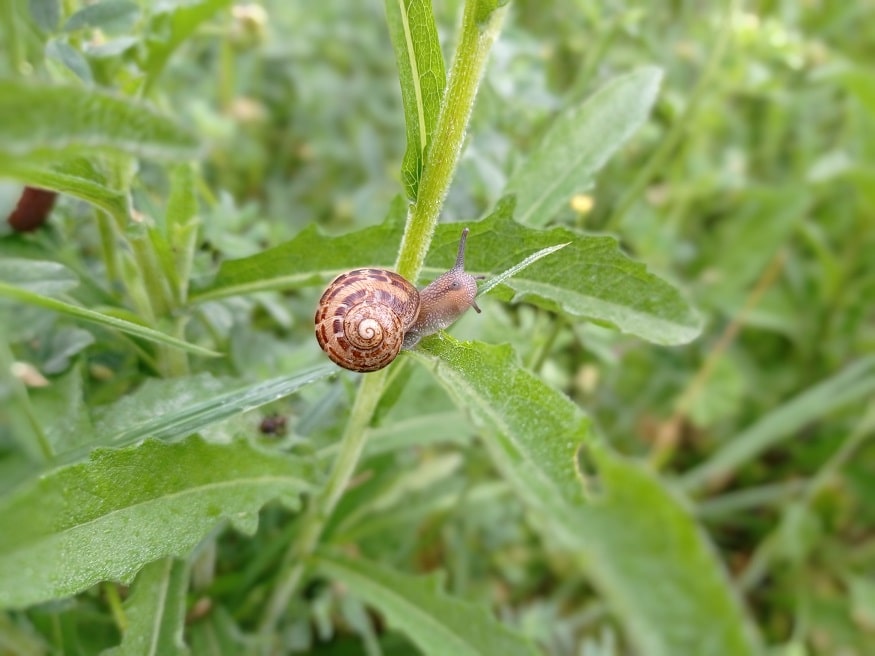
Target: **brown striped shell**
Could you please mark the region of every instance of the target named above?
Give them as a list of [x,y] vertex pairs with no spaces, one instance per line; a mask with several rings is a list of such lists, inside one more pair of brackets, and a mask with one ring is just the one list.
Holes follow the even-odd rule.
[[399,353],[406,333],[419,314],[420,294],[413,285],[396,273],[383,269],[368,268],[353,270],[340,275],[330,284],[321,297],[315,316],[317,342],[333,362],[349,370],[360,372],[376,371],[388,365]]

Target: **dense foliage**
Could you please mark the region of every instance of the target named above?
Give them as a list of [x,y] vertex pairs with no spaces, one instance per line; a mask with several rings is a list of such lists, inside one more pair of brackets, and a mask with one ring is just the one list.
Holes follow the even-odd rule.
[[[875,654],[875,384],[875,41],[861,27],[875,18],[868,3],[635,3],[513,0],[231,3],[227,0],[28,0],[0,6],[0,654],[169,654],[186,653],[694,655]],[[480,308],[375,374],[353,374],[330,364],[313,337],[313,310],[325,284],[343,269],[388,266],[421,285],[451,266],[461,226],[469,226],[467,269],[481,278]]]

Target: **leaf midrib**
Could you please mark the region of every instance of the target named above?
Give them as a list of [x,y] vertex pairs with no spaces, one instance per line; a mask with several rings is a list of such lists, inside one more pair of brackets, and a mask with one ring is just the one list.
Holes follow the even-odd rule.
[[[247,486],[258,488],[273,484],[280,483],[292,487],[293,491],[301,492],[309,488],[310,484],[306,481],[295,477],[271,475],[270,476],[248,477],[243,479],[237,478],[184,489],[166,495],[156,496],[129,504],[100,515],[86,521],[69,526],[57,531],[39,534],[8,551],[0,551],[0,558],[4,558],[15,554],[19,551],[45,541],[84,529],[91,525],[96,525],[103,521],[109,521],[113,515],[135,511],[139,508],[163,501],[170,501],[183,498],[188,495],[205,494],[227,487],[231,488]],[[227,518],[231,515],[223,513],[217,516],[217,520]]]
[[415,49],[409,23],[409,15],[404,0],[398,0],[406,44],[408,57],[411,68],[411,74],[415,100],[417,111],[417,121],[419,128],[419,147],[420,157],[425,151],[427,143],[427,138],[425,122],[425,111],[418,65],[415,54]]

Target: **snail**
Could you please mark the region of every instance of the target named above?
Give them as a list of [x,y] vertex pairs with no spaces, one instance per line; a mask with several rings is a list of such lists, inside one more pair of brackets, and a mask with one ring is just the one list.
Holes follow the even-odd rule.
[[455,266],[420,291],[397,273],[385,269],[371,268],[356,269],[339,275],[322,294],[315,316],[315,330],[318,343],[334,363],[352,371],[369,372],[381,369],[391,363],[402,349],[411,349],[425,336],[433,334],[451,325],[470,307],[481,312],[475,301],[477,286],[476,277],[464,271],[464,253],[468,231],[467,227],[462,231]]

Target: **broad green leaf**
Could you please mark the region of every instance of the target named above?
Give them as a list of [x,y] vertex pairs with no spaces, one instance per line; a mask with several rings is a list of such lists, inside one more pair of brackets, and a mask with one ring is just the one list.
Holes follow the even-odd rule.
[[447,335],[423,341],[423,346],[412,353],[415,357],[427,359],[436,377],[461,407],[471,413],[479,423],[493,431],[486,439],[493,458],[516,487],[525,492],[527,500],[541,516],[554,516],[557,520],[556,527],[566,544],[578,544],[579,512],[585,503],[584,489],[574,475],[575,455],[580,445],[593,441],[589,421],[577,407],[516,363],[510,347],[458,342]]
[[132,587],[130,596],[124,604],[128,625],[119,646],[103,652],[101,656],[182,656],[190,653],[183,641],[183,635],[189,578],[189,568],[186,562],[168,557],[146,565],[139,572]]
[[646,120],[659,90],[662,74],[658,68],[646,67],[612,81],[580,106],[570,108],[557,117],[541,142],[506,184],[505,193],[516,195],[518,203],[518,221],[531,225],[546,225],[575,193],[588,189],[592,184],[594,175]]
[[[646,269],[645,265],[629,258],[621,252],[617,240],[609,236],[586,235],[564,227],[557,227],[547,230],[534,230],[509,219],[512,204],[504,201],[488,219],[470,225],[466,266],[473,273],[487,274],[505,269],[524,260],[541,249],[565,243],[563,249],[537,261],[512,277],[495,294],[498,298],[515,303],[526,302],[579,319],[585,318],[659,344],[679,344],[689,342],[699,334],[701,327],[700,319],[678,290]],[[446,226],[436,236],[432,249],[435,256],[441,255],[438,245],[449,251],[453,234],[446,235]],[[444,260],[450,255],[445,251],[440,259]]]
[[[490,275],[512,268],[544,249],[567,243],[562,249],[533,263],[493,292],[500,300],[529,303],[579,319],[584,318],[660,344],[677,344],[689,342],[700,333],[700,319],[678,290],[623,254],[614,237],[586,235],[561,226],[542,231],[526,227],[512,221],[513,202],[506,198],[489,217],[479,222],[466,224],[470,227],[465,267],[474,274]],[[224,263],[214,284],[195,296],[199,301],[235,294],[324,283],[343,270],[364,266],[393,266],[401,231],[389,222],[337,238],[321,237],[314,228],[307,228],[292,241],[250,257]],[[443,224],[436,231],[424,272],[427,277],[435,277],[450,267],[454,260],[462,224]]]
[[760,639],[705,532],[694,520],[691,509],[681,500],[652,472],[639,465],[597,449],[593,453],[603,494],[582,516],[580,525],[586,553],[591,559],[587,570],[640,647],[640,653],[656,656],[684,654],[707,656],[759,656],[762,652]]
[[59,295],[78,286],[79,280],[75,273],[65,266],[56,262],[13,257],[4,257],[0,262],[0,283],[15,285],[20,288],[34,293],[49,296]]
[[37,293],[21,287],[0,282],[0,297],[6,297],[36,306],[48,309],[79,319],[113,329],[154,342],[168,345],[200,356],[211,357],[220,356],[217,352],[184,341],[148,327],[75,305]]
[[780,442],[796,435],[799,429],[839,408],[862,401],[870,400],[875,392],[875,357],[870,356],[851,363],[835,375],[807,389],[761,418],[752,426],[733,438],[702,464],[686,473],[682,480],[684,488],[691,491],[701,488],[732,475],[739,467]]
[[200,301],[240,294],[320,284],[341,271],[356,266],[392,266],[400,243],[403,218],[406,212],[404,200],[396,198],[389,213],[389,218],[381,224],[338,237],[327,237],[320,234],[312,222],[291,241],[252,256],[223,263],[215,280],[205,289],[193,295],[193,300]]
[[520,655],[534,656],[538,652],[519,635],[513,632],[494,618],[482,607],[448,597],[441,590],[441,579],[437,576],[416,577],[389,569],[377,563],[323,552],[314,558],[317,568],[327,576],[343,582],[353,594],[381,611],[392,625],[403,631],[425,654],[465,656]]
[[0,167],[6,167],[2,162],[7,159],[55,157],[77,153],[108,151],[159,159],[189,158],[197,154],[197,141],[174,121],[150,108],[101,91],[75,86],[59,86],[6,80],[0,82]]
[[280,499],[292,509],[299,507],[298,495],[312,487],[313,475],[304,463],[285,455],[262,452],[243,441],[213,446],[195,435],[183,442],[169,444],[152,439],[131,448],[94,450],[89,461],[51,469],[0,500],[0,526],[16,528],[0,532],[0,607],[23,607],[79,592],[104,579],[129,582],[142,565],[167,556],[184,556],[219,525],[229,522],[238,530],[251,534],[257,526],[259,508],[272,499]]
[[408,198],[412,201],[416,200],[419,181],[426,161],[429,145],[437,122],[446,83],[445,66],[433,14],[431,0],[385,0],[387,21],[399,71],[406,126],[407,147],[402,164],[401,175]]
[[[458,342],[447,336],[427,339],[413,356],[423,360],[460,406],[467,409],[483,430],[482,438],[499,470],[537,517],[548,538],[580,551],[589,573],[642,653],[654,656],[675,656],[679,654],[746,656],[758,653],[758,640],[709,541],[688,510],[654,474],[609,452],[590,438],[587,420],[573,403],[518,365],[508,347]],[[578,473],[581,456],[595,472]]]
[[81,157],[66,158],[49,164],[41,163],[22,163],[16,160],[0,158],[0,175],[18,180],[26,184],[59,192],[87,201],[117,217],[126,217],[129,213],[129,200],[126,193],[109,186],[106,179],[92,163]]

